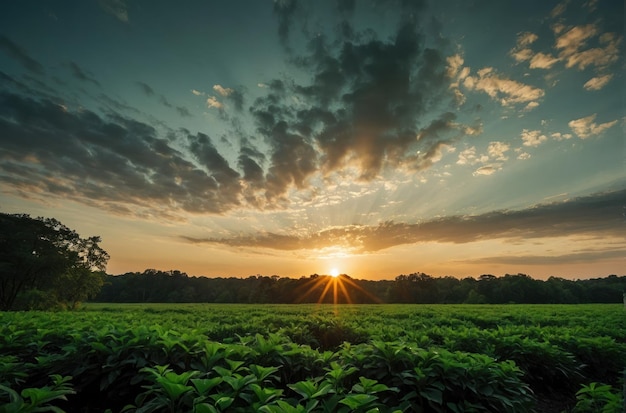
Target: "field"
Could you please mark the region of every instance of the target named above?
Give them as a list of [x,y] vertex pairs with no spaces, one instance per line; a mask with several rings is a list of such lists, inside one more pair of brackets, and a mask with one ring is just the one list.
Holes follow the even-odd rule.
[[76,312],[24,312],[0,313],[0,412],[66,411],[71,412],[353,412],[620,412],[623,408],[622,388],[626,365],[626,311],[619,305],[319,305],[90,304]]

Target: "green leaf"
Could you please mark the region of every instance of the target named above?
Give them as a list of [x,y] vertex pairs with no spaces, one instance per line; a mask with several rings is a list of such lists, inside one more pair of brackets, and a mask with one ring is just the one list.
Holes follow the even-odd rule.
[[249,366],[250,371],[256,376],[259,381],[262,381],[269,377],[272,374],[278,371],[278,368],[274,367],[265,367],[254,364]]
[[193,406],[193,413],[219,413],[219,410],[218,410],[213,406],[207,403],[200,403]]
[[209,379],[191,379],[192,384],[200,395],[206,395],[210,390],[223,381],[222,377],[217,377]]
[[21,393],[22,397],[29,398],[32,405],[37,406],[50,401],[57,399],[66,400],[65,395],[69,393],[73,393],[73,391],[61,390],[51,390],[46,387],[42,388],[30,388],[24,389]]
[[186,385],[171,382],[166,379],[162,377],[158,377],[157,381],[165,391],[171,400],[176,400],[185,393],[189,391],[193,390],[193,387]]
[[246,386],[251,383],[258,381],[254,375],[250,375],[242,377],[239,375],[235,375],[233,376],[227,376],[223,377],[223,381],[230,385],[233,390],[237,392],[242,390]]
[[21,398],[18,393],[14,390],[8,387],[1,385],[0,386],[0,391],[5,392],[9,394],[9,400],[12,402],[16,402],[18,401],[23,402]]
[[264,388],[253,382],[250,386],[259,401],[263,404],[267,404],[271,400],[281,395],[283,390],[279,389],[274,389]]
[[177,374],[173,372],[169,372],[164,375],[165,379],[173,383],[186,385],[190,378],[198,374],[198,372],[191,370],[193,371],[182,372],[184,373],[178,374]]
[[235,399],[231,397],[226,396],[222,396],[217,399],[215,403],[217,407],[221,410],[225,410],[226,409],[233,403]]
[[366,405],[375,401],[378,399],[376,396],[365,394],[357,394],[353,395],[349,395],[338,402],[341,403],[349,407],[353,410],[355,410],[362,406]]
[[317,390],[315,383],[308,381],[302,381],[292,384],[288,384],[289,389],[290,388],[302,396],[304,400],[310,399]]

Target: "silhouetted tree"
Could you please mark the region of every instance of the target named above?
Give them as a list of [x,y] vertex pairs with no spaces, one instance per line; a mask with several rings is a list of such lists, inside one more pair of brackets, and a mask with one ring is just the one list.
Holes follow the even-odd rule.
[[22,214],[8,214],[0,213],[0,310],[13,310],[18,304],[23,308],[46,306],[61,302],[71,308],[75,308],[79,302],[96,295],[102,286],[104,273],[109,256],[98,244],[101,240],[97,236],[82,238],[74,231],[52,218],[35,218]]

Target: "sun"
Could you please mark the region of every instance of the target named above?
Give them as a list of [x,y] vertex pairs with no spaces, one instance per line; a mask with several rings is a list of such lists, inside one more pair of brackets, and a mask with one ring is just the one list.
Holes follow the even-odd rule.
[[337,277],[338,277],[340,273],[338,269],[334,268],[330,270],[330,274],[331,276],[336,278]]

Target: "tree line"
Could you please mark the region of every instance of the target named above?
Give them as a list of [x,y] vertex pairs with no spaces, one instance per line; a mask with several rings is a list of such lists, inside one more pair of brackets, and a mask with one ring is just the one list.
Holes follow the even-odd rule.
[[607,277],[583,280],[571,280],[555,277],[544,280],[535,279],[525,274],[509,274],[499,277],[487,274],[475,278],[435,277],[422,273],[396,276],[394,280],[371,281],[354,279],[344,274],[336,278],[330,276],[314,274],[307,277],[295,278],[255,275],[244,278],[222,278],[194,277],[177,270],[164,271],[148,269],[143,272],[131,272],[119,275],[108,275],[100,292],[93,300],[99,302],[122,302],[147,303],[151,302],[238,303],[334,303],[409,303],[432,304],[438,303],[461,304],[488,304],[519,303],[540,304],[619,303],[626,288],[626,276],[611,275]]

